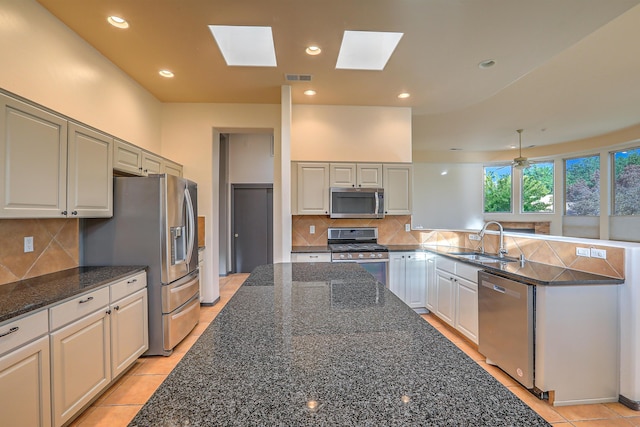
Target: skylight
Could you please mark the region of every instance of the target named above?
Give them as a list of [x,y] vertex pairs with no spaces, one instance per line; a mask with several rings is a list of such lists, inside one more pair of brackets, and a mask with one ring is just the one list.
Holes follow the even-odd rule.
[[228,66],[242,66],[277,67],[275,52],[271,27],[241,26],[231,26],[209,25],[210,30]]
[[336,69],[377,70],[383,70],[404,33],[361,31],[345,31],[342,42],[336,65]]

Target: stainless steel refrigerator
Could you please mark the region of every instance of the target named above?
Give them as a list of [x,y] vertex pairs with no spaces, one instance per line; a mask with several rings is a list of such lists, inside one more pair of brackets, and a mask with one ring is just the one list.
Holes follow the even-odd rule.
[[199,292],[197,237],[197,183],[175,176],[163,174],[144,177],[114,177],[114,213],[111,219],[84,219],[81,225],[81,249],[83,265],[147,265],[149,316],[149,349],[145,355],[170,355],[173,349],[198,323],[200,309]]

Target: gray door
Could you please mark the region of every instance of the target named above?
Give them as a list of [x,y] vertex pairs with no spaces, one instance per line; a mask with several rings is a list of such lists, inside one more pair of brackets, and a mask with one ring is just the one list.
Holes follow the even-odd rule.
[[232,225],[232,249],[233,257],[232,268],[234,273],[251,273],[256,266],[273,263],[273,189],[271,184],[233,184],[232,189]]

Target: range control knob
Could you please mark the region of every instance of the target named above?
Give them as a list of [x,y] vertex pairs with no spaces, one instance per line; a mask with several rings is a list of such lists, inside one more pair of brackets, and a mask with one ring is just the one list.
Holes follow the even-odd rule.
[[384,256],[382,255],[384,254],[381,253],[377,254],[378,259],[379,258],[382,258]]
[[345,257],[345,255],[343,254],[341,254],[339,255],[340,259],[344,259]]
[[352,254],[347,254],[347,256],[349,259],[353,258]]
[[375,258],[376,256],[376,254],[375,253],[371,253],[369,257],[371,258]]
[[359,255],[358,253],[358,258],[364,258],[364,254],[360,253]]

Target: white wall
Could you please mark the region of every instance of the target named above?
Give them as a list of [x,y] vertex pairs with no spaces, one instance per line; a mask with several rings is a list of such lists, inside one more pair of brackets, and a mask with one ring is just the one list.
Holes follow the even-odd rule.
[[241,134],[231,133],[229,137],[229,182],[233,184],[238,183],[273,183],[274,179],[274,154],[272,145],[273,139],[271,134]]
[[482,229],[483,221],[482,179],[483,169],[482,164],[467,164],[413,163],[413,208],[412,227],[430,229]]
[[412,162],[411,137],[411,108],[386,107],[293,105],[292,110],[291,145],[291,161],[320,161],[397,162]]
[[84,123],[154,152],[160,153],[160,123],[161,103],[118,68],[33,0],[0,0],[0,57],[2,61],[0,68],[0,87]]

